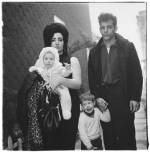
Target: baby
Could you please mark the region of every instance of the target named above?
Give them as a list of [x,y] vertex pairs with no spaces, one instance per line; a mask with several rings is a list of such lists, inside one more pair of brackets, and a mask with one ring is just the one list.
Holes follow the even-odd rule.
[[[71,67],[67,65],[66,67],[62,66],[62,63],[59,62],[59,56],[58,51],[56,48],[50,47],[44,47],[41,52],[37,61],[36,60],[35,66],[30,67],[29,70],[31,72],[36,71],[41,75],[45,82],[45,84],[44,84],[47,88],[49,90],[53,90],[53,81],[52,74],[56,74],[65,77],[69,76],[72,72],[71,71]],[[62,114],[64,119],[67,120],[71,118],[71,99],[70,94],[68,88],[62,85],[56,87],[55,91],[56,91],[59,93],[60,97],[60,101],[62,109]],[[49,103],[47,99],[46,101],[48,103]]]
[[87,93],[81,95],[81,103],[83,112],[80,113],[79,122],[78,124],[79,134],[81,141],[81,149],[84,150],[100,150],[104,149],[103,134],[103,132],[100,121],[101,120],[104,122],[110,122],[111,119],[109,110],[107,109],[103,112],[101,112],[98,108],[94,107],[95,103],[94,96],[91,94],[87,92]]

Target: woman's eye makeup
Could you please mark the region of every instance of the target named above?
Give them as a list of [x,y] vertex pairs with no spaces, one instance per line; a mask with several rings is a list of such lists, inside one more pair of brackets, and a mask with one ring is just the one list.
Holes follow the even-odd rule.
[[52,42],[56,40],[54,39],[51,40]]
[[[62,38],[58,38],[58,41],[63,41],[63,39]],[[53,37],[52,42],[57,40],[55,39],[57,38],[54,38]]]
[[58,38],[59,41],[63,41],[63,39],[62,38]]

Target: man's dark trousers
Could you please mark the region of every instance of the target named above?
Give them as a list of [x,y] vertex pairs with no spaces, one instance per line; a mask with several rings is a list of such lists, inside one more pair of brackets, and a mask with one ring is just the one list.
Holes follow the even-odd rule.
[[102,96],[108,103],[108,107],[110,111],[111,115],[111,121],[110,123],[106,123],[102,122],[102,124],[104,136],[105,149],[108,150],[136,150],[135,130],[134,123],[134,113],[131,113],[129,106],[129,102],[125,96],[124,97],[124,92],[120,82],[116,84],[112,85],[106,85],[102,86],[101,90]]

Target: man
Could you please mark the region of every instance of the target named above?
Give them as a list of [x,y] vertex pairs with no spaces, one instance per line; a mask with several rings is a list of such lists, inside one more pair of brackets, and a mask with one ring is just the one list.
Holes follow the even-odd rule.
[[115,16],[111,14],[107,13],[102,13],[104,14],[100,14],[98,18],[100,27],[100,32],[102,36],[96,47],[93,48],[90,52],[88,65],[88,69],[89,85],[91,93],[95,95],[98,107],[103,111],[108,107],[110,111],[111,115],[111,123],[102,123],[105,143],[105,148],[111,150],[136,150],[135,130],[134,123],[134,112],[138,111],[140,107],[141,94],[143,81],[141,68],[140,64],[134,44],[130,42],[124,38],[120,35],[116,33],[117,29],[117,20]]

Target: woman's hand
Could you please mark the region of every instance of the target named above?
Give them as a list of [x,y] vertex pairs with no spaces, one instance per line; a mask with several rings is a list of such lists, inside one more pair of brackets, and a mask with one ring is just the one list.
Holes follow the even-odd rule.
[[[71,57],[71,64],[72,78],[68,79],[70,78],[65,78],[61,79],[62,81],[62,85],[63,85],[69,88],[74,89],[80,89],[81,85],[81,69],[80,64],[77,58],[75,57]],[[69,65],[68,66],[69,68]]]
[[64,63],[66,70],[71,70],[71,64],[65,63]]
[[64,78],[61,76],[57,74],[52,74],[51,79],[52,80],[51,83],[51,87],[53,90],[58,86],[62,84]]

